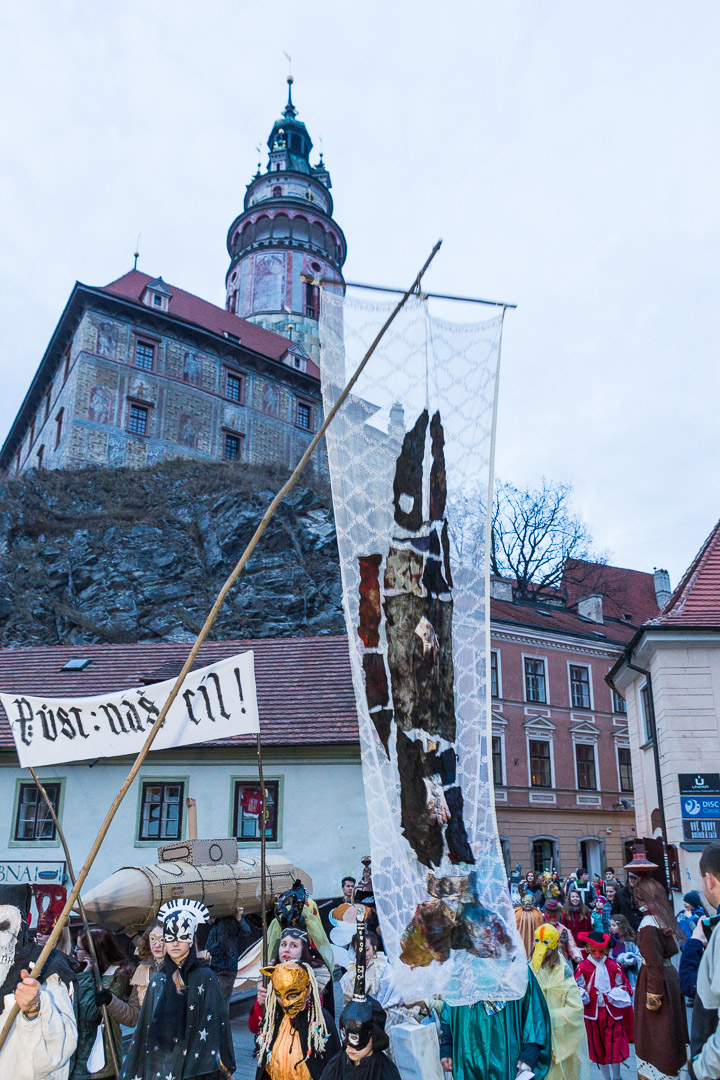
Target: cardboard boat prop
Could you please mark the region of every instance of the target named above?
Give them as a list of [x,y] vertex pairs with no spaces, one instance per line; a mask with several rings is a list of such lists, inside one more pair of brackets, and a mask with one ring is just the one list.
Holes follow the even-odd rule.
[[[212,918],[230,915],[240,906],[247,912],[258,912],[261,908],[260,853],[240,852],[235,839],[215,840],[189,840],[159,848],[157,864],[121,868],[83,895],[82,900],[89,919],[112,932],[134,934],[148,926],[163,903],[182,897],[201,901],[206,905]],[[269,904],[276,895],[291,888],[298,879],[311,891],[312,881],[309,875],[281,855],[267,853],[266,858],[266,896]]]

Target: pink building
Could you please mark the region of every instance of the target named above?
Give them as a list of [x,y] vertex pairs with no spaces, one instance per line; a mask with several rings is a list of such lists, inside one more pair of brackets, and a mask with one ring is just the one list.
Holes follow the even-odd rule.
[[658,594],[665,577],[631,570],[578,562],[568,564],[561,587],[534,603],[516,600],[511,581],[495,580],[491,587],[493,765],[498,825],[508,869],[520,862],[523,870],[556,867],[565,874],[581,864],[594,873],[611,864],[617,871],[628,859],[628,846],[635,838],[634,794],[625,700],[611,691],[604,679],[640,625],[658,612]]

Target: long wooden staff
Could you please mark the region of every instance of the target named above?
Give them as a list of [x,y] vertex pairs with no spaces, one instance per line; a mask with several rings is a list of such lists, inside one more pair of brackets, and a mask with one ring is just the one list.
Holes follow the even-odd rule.
[[[419,290],[421,279],[443,243],[440,239],[435,245],[414,281],[388,318],[302,456],[290,477],[274,497],[240,559],[222,587],[188,656],[165,703],[148,733],[146,741],[112,803],[53,930],[34,967],[34,972],[40,972],[59,937],[70,913],[76,902],[117,811],[140,769],[181,687],[196,658],[200,648],[212,626],[229,591],[243,570],[279,505],[295,484],[327,429],[351,391],[388,328],[411,295]],[[8,1014],[0,1036],[0,1051],[19,1012],[18,1004],[14,1003]]]
[[[75,884],[75,877],[70,853],[68,845],[51,800],[45,788],[33,767],[28,768],[50,814],[65,855],[68,874],[73,885]],[[95,984],[98,991],[104,989],[94,942],[84,907],[79,896],[77,903],[84,926],[86,939],[88,943]],[[103,1005],[101,1008],[116,1077],[119,1076],[120,1070],[112,1035],[112,1028],[107,1006]]]
[[[261,792],[261,832],[260,841],[261,863],[261,916],[262,938],[262,966],[266,967],[268,962],[267,949],[267,915],[266,878],[266,840],[267,794],[264,779],[260,733],[257,733],[257,749],[258,769]],[[263,974],[262,981],[264,987],[267,983],[267,977]]]

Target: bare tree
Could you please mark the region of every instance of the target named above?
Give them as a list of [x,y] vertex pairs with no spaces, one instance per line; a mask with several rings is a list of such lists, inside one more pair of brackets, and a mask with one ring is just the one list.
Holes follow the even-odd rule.
[[594,564],[606,562],[605,557],[592,552],[592,538],[586,526],[571,508],[572,485],[548,482],[544,477],[538,488],[522,490],[506,483],[497,486],[493,512],[490,561],[492,574],[514,578],[517,584],[515,596],[528,601],[540,599],[544,590],[559,587],[567,560],[592,560]]

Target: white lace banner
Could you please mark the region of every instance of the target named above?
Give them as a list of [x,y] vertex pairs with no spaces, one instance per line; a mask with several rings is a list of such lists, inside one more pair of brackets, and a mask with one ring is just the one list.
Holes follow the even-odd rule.
[[[343,584],[343,597],[361,736],[363,771],[370,831],[373,886],[386,950],[393,964],[393,982],[407,1003],[440,993],[452,1005],[521,997],[527,981],[525,953],[517,933],[497,836],[492,785],[487,674],[489,631],[486,592],[485,527],[494,433],[494,406],[503,317],[479,324],[452,324],[430,317],[426,300],[412,299],[398,316],[327,432],[327,443]],[[322,390],[327,414],[395,305],[363,302],[323,292],[320,328]]]

